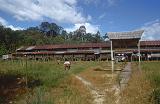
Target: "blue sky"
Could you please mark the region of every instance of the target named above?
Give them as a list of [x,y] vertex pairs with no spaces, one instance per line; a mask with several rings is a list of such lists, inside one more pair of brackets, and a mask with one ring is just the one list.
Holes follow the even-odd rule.
[[99,30],[103,36],[106,32],[112,32],[131,31],[135,30],[144,29],[145,31],[143,35],[143,40],[155,40],[160,39],[160,0],[22,0],[0,0],[0,22],[7,27],[9,27],[15,30],[20,29],[25,29],[32,26],[37,26],[43,21],[54,22],[63,27],[68,31],[74,31],[82,25],[85,25],[87,29],[87,32],[91,32],[94,33]]

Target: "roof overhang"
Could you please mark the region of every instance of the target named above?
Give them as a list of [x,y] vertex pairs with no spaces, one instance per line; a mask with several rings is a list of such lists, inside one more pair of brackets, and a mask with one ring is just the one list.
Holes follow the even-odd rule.
[[108,37],[110,40],[114,40],[121,39],[121,40],[126,39],[124,40],[129,39],[141,39],[142,33],[143,35],[144,30],[139,30],[139,31],[125,32],[109,32],[107,33]]
[[144,31],[145,30],[138,30],[140,31],[125,32],[108,32],[107,34],[110,41],[111,39],[113,43],[113,47],[116,48],[125,48],[135,46],[137,46],[138,43],[141,38]]

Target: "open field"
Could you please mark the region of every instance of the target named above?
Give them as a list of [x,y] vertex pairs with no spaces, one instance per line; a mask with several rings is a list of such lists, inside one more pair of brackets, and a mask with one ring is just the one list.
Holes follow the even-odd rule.
[[123,104],[160,104],[160,62],[142,62],[141,65],[141,70],[138,69],[138,63],[132,63],[132,68],[133,70],[131,78],[127,87],[122,94],[122,99],[121,99]]
[[[36,61],[38,62],[32,61],[5,61],[7,62],[2,62],[0,63],[0,67],[1,75],[0,73],[1,79],[0,80],[4,82],[2,85],[1,83],[0,90],[4,92],[0,92],[0,101],[3,103],[13,102],[16,101],[16,103],[20,102],[34,104],[42,104],[46,103],[47,104],[51,104],[56,101],[58,96],[60,97],[62,101],[66,104],[66,101],[73,99],[73,103],[78,102],[75,98],[83,98],[83,96],[81,96],[76,88],[74,89],[71,83],[74,83],[74,80],[71,80],[72,78],[71,76],[82,71],[87,68],[92,67],[96,65],[95,62],[80,62],[82,64],[79,64],[79,62],[75,62],[72,65],[71,70],[67,71],[64,71],[63,64],[63,63],[58,64],[57,62],[42,62]],[[57,90],[59,92],[54,92]],[[20,99],[23,97],[23,100]],[[79,83],[75,81],[77,84]],[[64,95],[64,99],[62,99],[63,97]]]
[[[133,70],[131,78],[129,81],[128,85],[124,91],[119,94],[118,81],[119,71],[112,73],[111,70],[111,62],[103,61],[82,61],[72,62],[71,70],[67,71],[64,70],[63,62],[58,63],[54,61],[45,61],[47,62],[39,61],[28,61],[25,60],[21,61],[0,61],[0,103],[5,104],[9,104],[7,103],[14,104],[103,104],[116,104],[116,102],[124,104],[159,104],[160,100],[160,66],[159,62],[142,62],[141,66],[142,70],[138,70],[138,64],[135,62],[132,63],[132,70]],[[118,70],[123,69],[126,63],[115,63],[115,69]]]
[[[103,61],[99,62],[89,61],[72,62],[71,70],[67,71],[65,71],[63,66],[63,62],[58,63],[53,61],[44,62],[36,61],[28,61],[25,60],[21,61],[1,61],[0,64],[0,79],[1,83],[0,88],[1,91],[0,96],[0,101],[1,103],[32,104],[86,104],[92,104],[93,99],[89,91],[83,83],[79,80],[75,78],[75,75],[82,73],[81,75],[85,76],[85,73],[91,74],[89,75],[87,80],[91,81],[95,80],[94,85],[98,84],[98,85],[102,84],[103,80],[99,82],[104,76],[105,71],[95,71],[95,69],[111,68],[110,63],[110,62]],[[118,65],[114,67],[118,67],[120,65]]]
[[155,104],[160,104],[160,62],[150,62],[149,64],[146,62],[145,61],[142,65],[142,68],[146,75],[148,81],[149,80],[151,84],[153,91],[152,89],[152,93],[151,96],[152,94],[152,99]]

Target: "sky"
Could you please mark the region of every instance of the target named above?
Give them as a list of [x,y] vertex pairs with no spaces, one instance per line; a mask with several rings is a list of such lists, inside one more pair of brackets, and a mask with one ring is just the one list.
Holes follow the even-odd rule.
[[0,23],[7,27],[9,27],[15,30],[19,30],[26,29],[30,27],[37,26],[41,24],[41,22],[47,21],[48,22],[53,22],[61,26],[69,32],[78,29],[83,24],[86,28],[88,33],[95,33],[99,30],[102,36],[108,32],[119,32],[128,31],[141,30],[145,30],[141,40],[160,40],[160,0],[0,0]]

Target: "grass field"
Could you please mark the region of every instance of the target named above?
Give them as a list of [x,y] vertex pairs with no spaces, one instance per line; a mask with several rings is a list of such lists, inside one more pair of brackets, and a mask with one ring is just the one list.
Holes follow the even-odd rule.
[[160,104],[160,62],[148,62],[150,63],[146,62],[143,62],[142,64],[142,68],[146,75],[147,79],[148,80],[149,80],[151,85],[153,89],[151,94],[153,102],[156,104]]
[[[71,70],[67,71],[64,70],[63,62],[58,63],[54,61],[28,61],[25,60],[21,61],[0,61],[0,103],[5,104],[9,104],[7,103],[14,104],[92,104],[95,99],[88,88],[79,80],[74,77],[77,75],[94,85],[91,87],[95,87],[95,91],[97,90],[99,94],[104,93],[104,104],[114,104],[114,91],[112,87],[118,82],[116,82],[118,75],[118,73],[111,74],[111,71],[106,71],[102,69],[111,69],[111,63],[104,61],[82,61],[72,62]],[[142,71],[138,70],[138,64],[134,62],[132,65],[133,72],[131,78],[127,87],[121,94],[121,104],[160,104],[160,62],[142,62],[141,65]],[[115,69],[122,69],[126,63],[119,63],[115,65]]]
[[132,66],[133,71],[132,76],[129,82],[128,86],[124,92],[122,94],[122,103],[125,104],[160,104],[160,62],[142,62],[141,65],[141,70],[138,69],[138,63],[133,63]]
[[89,92],[87,90],[81,83],[80,81],[74,78],[74,75],[79,73],[85,70],[93,68],[98,66],[105,67],[106,67],[107,63],[107,62],[98,62],[89,61],[73,62],[71,68],[71,70],[67,71],[65,71],[63,66],[63,62],[58,63],[53,61],[44,62],[36,61],[28,61],[24,60],[22,61],[1,61],[0,64],[0,80],[2,83],[0,86],[1,93],[0,94],[0,102],[2,103],[6,103],[11,102],[9,103],[26,104],[57,104],[90,104],[92,99]]

